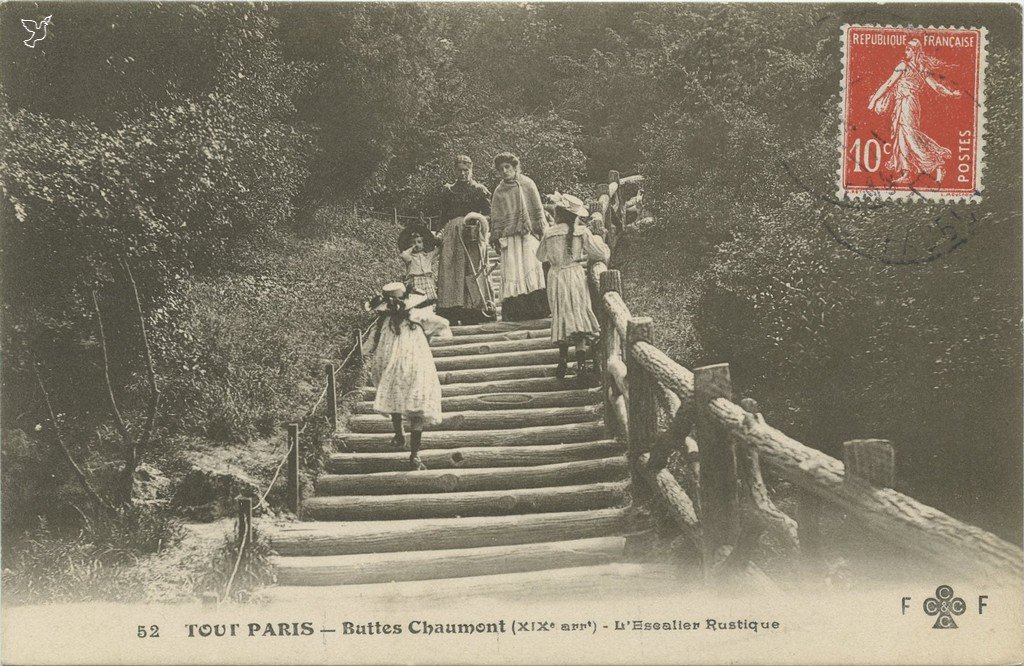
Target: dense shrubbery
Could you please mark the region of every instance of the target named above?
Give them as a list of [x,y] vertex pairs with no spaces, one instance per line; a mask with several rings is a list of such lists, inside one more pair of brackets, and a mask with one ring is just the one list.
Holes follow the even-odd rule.
[[[729,360],[739,391],[758,397],[770,420],[795,436],[836,456],[841,441],[862,437],[888,437],[896,443],[902,489],[958,515],[1015,538],[1020,531],[1020,346],[1020,293],[1005,286],[1019,283],[1020,82],[1009,63],[1019,64],[1019,43],[991,45],[987,85],[1002,92],[989,100],[987,157],[985,202],[980,206],[926,204],[838,206],[834,201],[839,88],[825,84],[839,79],[834,24],[807,24],[812,14],[785,11],[758,26],[765,42],[788,46],[768,49],[757,39],[747,39],[745,7],[723,16],[730,39],[714,43],[712,30],[670,41],[674,49],[700,48],[710,62],[720,58],[730,64],[724,72],[696,65],[676,84],[689,93],[666,103],[641,134],[649,191],[661,219],[654,227],[633,237],[619,258],[626,266],[627,297],[642,314],[654,314],[664,334],[661,342],[689,366]],[[936,219],[955,224],[963,237],[975,216],[975,234],[966,245],[925,265],[887,265],[880,259],[903,260],[898,245],[908,235],[911,253],[923,253],[940,235]],[[860,256],[836,242],[827,228],[842,227],[869,256]],[[643,286],[659,279],[669,292],[655,296]],[[992,391],[1004,398],[985,400]]]
[[350,330],[366,324],[361,302],[376,293],[382,283],[402,277],[397,251],[397,231],[390,222],[355,218],[341,207],[323,208],[312,223],[321,230],[317,236],[303,239],[287,238],[241,251],[230,259],[234,269],[221,277],[197,280],[181,298],[181,307],[175,314],[176,324],[193,343],[176,349],[174,356],[167,359],[167,402],[164,409],[166,419],[181,431],[203,435],[215,440],[242,442],[254,436],[266,436],[286,419],[299,417],[323,384],[324,363],[341,360],[351,343]]
[[[215,42],[202,45],[207,59],[206,89],[193,85],[145,99],[136,94],[59,109],[47,98],[32,99],[24,86],[15,98],[21,108],[6,106],[3,121],[4,262],[3,366],[5,430],[21,427],[51,444],[63,437],[85,470],[94,470],[100,494],[119,504],[131,487],[132,449],[150,441],[143,411],[150,392],[142,389],[146,366],[140,327],[146,326],[159,374],[172,384],[178,373],[200,370],[166,362],[192,347],[195,339],[175,316],[192,275],[210,274],[239,243],[272,236],[292,215],[311,147],[308,132],[295,121],[291,97],[304,83],[308,67],[285,63],[271,34],[274,22],[257,6],[173,8],[164,14],[142,7],[134,18],[165,25],[185,22]],[[100,65],[111,77],[104,88],[130,87],[141,74],[120,67],[134,58],[127,56]],[[128,429],[110,431],[106,382],[118,403]],[[128,466],[119,489],[104,492],[110,468]],[[58,423],[49,420],[38,382],[49,388]],[[134,291],[137,286],[142,317],[135,314]],[[49,69],[38,83],[43,90],[48,88]],[[163,419],[164,432],[178,425]]]

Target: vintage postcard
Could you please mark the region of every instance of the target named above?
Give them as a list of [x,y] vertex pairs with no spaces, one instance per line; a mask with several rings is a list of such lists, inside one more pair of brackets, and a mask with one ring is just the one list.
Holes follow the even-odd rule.
[[1024,239],[1022,228],[1022,16],[1020,4],[914,3],[111,2],[20,1],[0,4],[2,119],[0,234],[0,662],[11,664],[1004,664],[1024,661]]

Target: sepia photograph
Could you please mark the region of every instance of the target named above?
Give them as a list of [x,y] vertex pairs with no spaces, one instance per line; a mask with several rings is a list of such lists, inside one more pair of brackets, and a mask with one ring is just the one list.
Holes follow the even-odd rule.
[[11,664],[1004,664],[1024,661],[1024,274],[1021,7],[1019,3],[358,2],[16,1],[0,3],[0,445],[0,661]]

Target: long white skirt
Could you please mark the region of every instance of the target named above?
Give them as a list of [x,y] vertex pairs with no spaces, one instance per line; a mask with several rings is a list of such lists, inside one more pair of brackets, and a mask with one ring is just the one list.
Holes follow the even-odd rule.
[[385,321],[371,370],[373,380],[377,387],[373,410],[383,415],[402,414],[415,426],[435,425],[441,423],[441,387],[427,337],[422,328],[404,321],[398,334],[394,333],[389,323]]
[[536,257],[539,241],[531,234],[501,238],[499,242],[501,247],[501,260],[502,298],[511,298],[531,293],[545,287],[545,281],[542,263]]
[[574,263],[560,267],[552,267],[548,274],[547,292],[552,321],[552,341],[557,342],[563,341],[575,333],[597,334],[601,328],[592,308],[585,270],[581,264]]

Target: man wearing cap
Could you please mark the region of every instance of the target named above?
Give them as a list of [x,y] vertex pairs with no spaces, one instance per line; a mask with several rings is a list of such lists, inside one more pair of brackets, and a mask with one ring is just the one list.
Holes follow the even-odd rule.
[[445,185],[442,189],[440,202],[442,231],[441,236],[442,249],[439,260],[437,288],[438,295],[437,312],[454,324],[472,324],[493,320],[493,298],[486,276],[489,237],[490,193],[486,187],[473,179],[472,161],[468,156],[460,155],[454,159],[455,182]]

